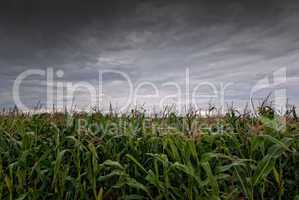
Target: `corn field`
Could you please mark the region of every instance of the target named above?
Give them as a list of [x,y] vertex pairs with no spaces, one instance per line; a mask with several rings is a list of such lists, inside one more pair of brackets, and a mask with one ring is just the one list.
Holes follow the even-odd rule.
[[281,127],[276,123],[274,110],[260,107],[256,116],[247,113],[241,114],[231,109],[225,116],[213,116],[201,117],[194,112],[181,116],[173,112],[148,117],[145,113],[136,111],[121,115],[113,113],[104,114],[97,112],[91,114],[81,113],[72,114],[64,113],[43,114],[3,113],[0,118],[0,199],[36,200],[45,199],[167,199],[234,199],[239,200],[244,199],[253,200],[274,199],[299,200],[299,124],[295,111],[288,112],[282,117],[285,121],[285,126]]

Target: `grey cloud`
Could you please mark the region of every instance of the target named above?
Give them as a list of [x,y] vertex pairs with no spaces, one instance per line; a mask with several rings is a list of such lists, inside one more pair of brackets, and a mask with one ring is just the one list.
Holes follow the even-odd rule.
[[[50,67],[65,70],[65,81],[85,81],[97,84],[98,70],[109,69],[116,69],[127,73],[133,82],[150,81],[159,85],[168,81],[173,81],[183,85],[185,68],[190,67],[192,87],[199,81],[209,80],[216,83],[236,81],[230,99],[244,97],[259,78],[281,67],[288,67],[293,75],[298,75],[299,39],[297,35],[299,25],[297,4],[290,1],[283,3],[277,1],[214,1],[182,1],[166,2],[150,1],[122,3],[116,2],[111,4],[111,13],[97,14],[96,9],[92,10],[90,14],[68,14],[66,18],[56,17],[52,20],[47,17],[42,20],[29,20],[27,25],[10,25],[6,23],[1,24],[2,28],[0,32],[0,64],[5,69],[0,75],[3,83],[2,90],[6,92],[11,90],[11,81],[20,73],[26,69],[33,68],[43,69]],[[125,97],[127,88],[120,83],[115,84],[116,77],[107,74],[104,84],[110,95],[120,99]],[[33,93],[39,93],[33,89],[41,87],[36,84],[30,86]],[[163,93],[167,93],[167,89],[163,89]],[[293,92],[290,96],[296,96]],[[4,98],[4,93],[0,95]]]

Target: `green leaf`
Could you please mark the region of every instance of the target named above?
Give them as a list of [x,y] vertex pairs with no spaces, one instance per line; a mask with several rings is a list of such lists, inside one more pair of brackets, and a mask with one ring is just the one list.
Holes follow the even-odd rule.
[[128,154],[126,154],[126,157],[132,161],[133,161],[135,165],[136,165],[146,174],[147,174],[147,170],[135,159],[132,155]]

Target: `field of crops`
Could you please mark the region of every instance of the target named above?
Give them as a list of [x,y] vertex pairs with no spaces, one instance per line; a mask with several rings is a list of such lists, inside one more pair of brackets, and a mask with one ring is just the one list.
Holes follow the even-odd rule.
[[[208,199],[266,199],[279,199],[294,200],[299,198],[299,124],[295,111],[289,112],[283,117],[278,118],[272,110],[264,108],[259,110],[256,116],[248,114],[240,114],[233,110],[221,117],[210,116],[201,117],[192,111],[183,117],[171,112],[148,117],[144,113],[136,111],[123,115],[94,113],[90,114],[79,113],[72,115],[62,113],[29,115],[18,113],[3,113],[0,119],[0,199],[73,199]],[[284,119],[285,124],[280,124],[280,119]]]

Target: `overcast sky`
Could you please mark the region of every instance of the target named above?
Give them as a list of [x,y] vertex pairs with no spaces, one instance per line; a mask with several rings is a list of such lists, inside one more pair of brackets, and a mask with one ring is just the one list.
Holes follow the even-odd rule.
[[[135,87],[146,80],[158,86],[160,97],[173,94],[177,90],[172,86],[162,86],[168,82],[176,82],[182,89],[185,96],[186,69],[189,68],[191,93],[198,83],[208,82],[220,87],[221,84],[231,84],[225,93],[225,100],[237,104],[243,104],[249,100],[250,91],[259,81],[269,77],[270,83],[274,72],[284,67],[287,71],[287,80],[280,88],[286,88],[290,103],[299,105],[299,95],[298,91],[299,81],[299,2],[288,0],[232,0],[164,1],[145,0],[125,1],[121,0],[93,1],[59,1],[15,0],[1,3],[0,20],[0,107],[8,107],[14,105],[12,94],[12,89],[15,79],[24,71],[30,69],[46,69],[52,67],[56,71],[62,69],[64,73],[62,78],[55,77],[55,81],[59,81],[76,83],[80,81],[88,82],[98,88],[99,77],[98,72],[102,70],[118,70],[128,75]],[[26,105],[31,106],[40,102],[44,105],[47,82],[44,76],[30,76],[22,84],[20,95],[22,100]],[[107,74],[103,78],[103,91],[110,101],[116,104],[121,104],[128,96],[128,83],[122,78],[114,74]],[[76,93],[74,98],[77,105],[86,105],[91,104],[85,90]],[[157,104],[159,98],[142,98],[137,102],[148,104]],[[153,88],[149,86],[141,88],[139,94],[154,94]],[[198,97],[198,103],[209,103],[212,99]],[[206,94],[210,90],[202,88],[197,95]],[[269,91],[265,91],[260,94],[267,97]],[[69,96],[65,96],[63,101],[68,101]]]

